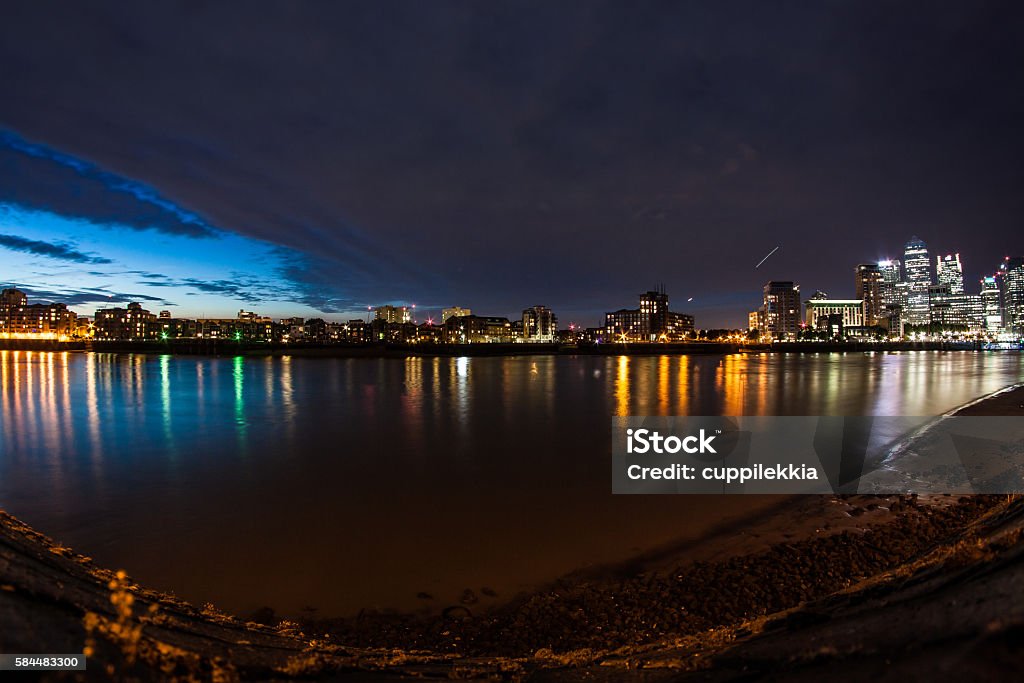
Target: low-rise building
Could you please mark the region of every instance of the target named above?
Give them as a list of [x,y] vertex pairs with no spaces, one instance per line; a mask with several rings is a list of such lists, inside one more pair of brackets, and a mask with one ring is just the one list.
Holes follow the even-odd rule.
[[844,330],[848,331],[852,328],[862,328],[865,324],[864,300],[860,299],[841,300],[835,299],[816,299],[812,298],[805,302],[805,324],[812,329],[820,329],[825,326],[839,322]]
[[465,316],[454,316],[445,321],[445,341],[449,343],[509,343],[514,341],[510,322],[507,318],[486,316],[469,315]]
[[134,302],[128,304],[126,308],[114,308],[97,310],[95,315],[94,330],[95,339],[104,340],[135,341],[155,340],[160,338],[161,329],[157,322],[157,317],[149,311],[142,308],[141,304]]
[[444,308],[442,311],[442,316],[441,321],[443,325],[449,318],[454,317],[467,316],[472,314],[471,309],[454,306],[456,307]]

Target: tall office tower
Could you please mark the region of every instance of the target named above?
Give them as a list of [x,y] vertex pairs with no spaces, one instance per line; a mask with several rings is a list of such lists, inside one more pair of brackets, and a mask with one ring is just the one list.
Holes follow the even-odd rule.
[[801,319],[799,286],[791,281],[769,281],[765,286],[763,292],[763,301],[762,334],[778,339],[795,337],[798,331]]
[[927,246],[920,238],[914,236],[905,244],[904,259],[904,266],[908,285],[907,300],[907,323],[913,325],[926,325],[930,322],[929,307],[929,294],[928,289],[932,282],[930,263]]
[[937,283],[948,287],[951,295],[960,295],[965,293],[963,273],[959,253],[955,254],[936,257],[936,267]]
[[883,316],[883,304],[881,294],[883,275],[878,264],[859,264],[855,270],[855,298],[863,300],[864,316],[863,326],[875,326],[879,324]]
[[877,263],[882,276],[882,280],[884,284],[895,284],[901,281],[901,262],[897,259],[887,259]]
[[902,325],[904,321],[905,307],[902,301],[905,288],[902,283],[901,272],[901,261],[894,259],[887,259],[879,262],[879,268],[882,278],[880,286],[881,315],[888,320],[889,329],[892,334],[902,335]]
[[1001,331],[1003,314],[1001,297],[999,289],[999,284],[995,276],[986,276],[981,281],[981,295],[983,310],[985,328],[988,333],[995,333]]
[[1003,312],[1003,324],[1004,330],[1017,337],[1024,337],[1024,257],[1007,257],[1001,265],[997,277],[1001,291]]

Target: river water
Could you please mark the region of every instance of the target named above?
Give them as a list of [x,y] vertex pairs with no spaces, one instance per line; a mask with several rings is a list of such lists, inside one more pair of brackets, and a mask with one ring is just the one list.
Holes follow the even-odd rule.
[[935,415],[1022,380],[1024,357],[1017,353],[943,352],[712,355],[363,359],[206,357],[0,351],[0,507],[106,567],[126,569],[139,582],[240,614],[267,605],[285,615],[315,608],[320,616],[351,614],[363,608],[433,609],[457,602],[468,587],[488,605],[575,569],[616,562],[671,542],[697,539],[778,505],[779,498],[747,496],[612,496],[610,492],[610,418],[619,415]]

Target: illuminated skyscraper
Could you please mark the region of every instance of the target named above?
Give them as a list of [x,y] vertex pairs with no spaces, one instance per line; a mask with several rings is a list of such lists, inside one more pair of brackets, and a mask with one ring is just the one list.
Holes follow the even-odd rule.
[[936,257],[936,266],[937,284],[947,286],[951,295],[960,295],[965,293],[963,273],[959,253],[949,255]]
[[882,276],[882,283],[889,285],[893,285],[901,281],[901,263],[898,259],[890,260],[883,260],[878,263],[879,270]]
[[913,325],[924,325],[930,323],[929,306],[929,293],[928,288],[932,283],[931,269],[927,246],[920,238],[914,236],[905,244],[904,259],[904,266],[908,285],[907,302],[907,323]]
[[902,282],[901,261],[897,259],[887,259],[879,262],[879,269],[881,276],[880,290],[881,308],[880,314],[885,319],[891,334],[902,337],[902,325],[904,321],[906,306],[906,285]]
[[1024,257],[1006,257],[997,274],[997,278],[1002,296],[1003,316],[1003,325],[1005,330],[1018,337],[1024,337]]
[[879,264],[859,264],[855,270],[855,298],[863,300],[864,318],[860,325],[873,326],[878,325],[883,315],[883,306],[881,292],[883,277]]
[[973,333],[981,332],[984,328],[984,307],[981,295],[953,294],[949,286],[945,284],[937,284],[929,286],[929,322],[933,332],[943,329],[963,331]]
[[985,276],[981,282],[981,294],[984,316],[985,328],[988,333],[995,333],[1001,331],[1002,327],[1002,305],[998,282],[996,276]]

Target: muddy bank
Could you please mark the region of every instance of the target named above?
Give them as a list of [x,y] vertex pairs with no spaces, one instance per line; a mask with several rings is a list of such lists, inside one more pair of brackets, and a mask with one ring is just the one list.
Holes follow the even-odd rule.
[[[85,674],[49,674],[49,680],[170,679],[268,680],[379,676],[380,681],[415,676],[618,680],[625,676],[651,680],[691,673],[716,680],[750,677],[754,672],[798,672],[844,680],[863,680],[864,667],[881,666],[896,672],[905,660],[920,666],[921,652],[947,653],[950,634],[972,634],[959,644],[990,653],[984,661],[958,660],[959,665],[994,671],[1018,662],[1024,623],[1023,502],[981,497],[932,506],[901,498],[895,521],[858,533],[853,531],[777,545],[762,553],[695,565],[684,572],[629,577],[616,582],[577,581],[529,597],[500,614],[468,619],[460,613],[426,624],[391,618],[349,623],[253,624],[144,589],[125,576],[101,569],[3,514],[0,519],[0,647],[7,652],[89,652],[91,666]],[[958,603],[960,593],[975,597]]]
[[997,393],[961,408],[953,413],[958,416],[1024,416],[1024,386],[1018,386]]
[[353,619],[310,622],[310,627],[329,633],[340,642],[366,647],[395,647],[472,655],[520,656],[542,650],[613,649],[641,644],[667,637],[689,636],[711,629],[785,610],[847,588],[865,578],[899,566],[935,544],[947,541],[961,529],[1003,502],[987,497],[962,498],[952,505],[921,504],[915,496],[877,498],[858,496],[850,514],[853,519],[874,511],[892,517],[887,523],[858,526],[836,533],[817,533],[808,538],[773,544],[766,550],[711,562],[687,563],[674,569],[616,577],[565,578],[547,589],[525,596],[507,606],[481,616],[474,615],[475,600],[449,607],[441,617],[421,617],[414,615],[365,614]]

